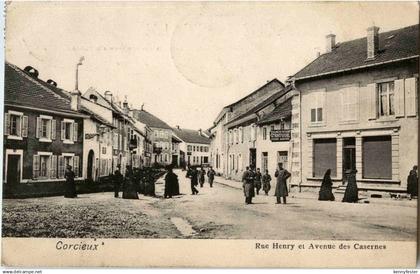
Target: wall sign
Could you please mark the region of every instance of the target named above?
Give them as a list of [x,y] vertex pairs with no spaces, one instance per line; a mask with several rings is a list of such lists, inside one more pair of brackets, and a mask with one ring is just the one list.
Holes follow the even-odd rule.
[[270,133],[270,139],[272,142],[289,141],[290,141],[291,137],[291,133],[290,130],[271,130]]

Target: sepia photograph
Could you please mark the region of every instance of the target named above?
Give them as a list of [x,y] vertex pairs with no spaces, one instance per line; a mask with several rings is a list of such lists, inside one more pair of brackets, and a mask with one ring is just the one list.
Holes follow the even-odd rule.
[[[415,267],[417,246],[418,150],[419,4],[415,2],[128,2],[97,1],[41,2],[11,1],[5,3],[5,25],[2,202],[2,265],[11,266],[48,266],[273,267],[291,266],[346,267]],[[181,257],[187,250],[214,254],[214,258]],[[144,257],[161,251],[166,254],[161,261]],[[276,254],[292,255],[289,262],[276,258]],[[111,249],[118,250],[116,257],[108,258]],[[118,261],[126,252],[134,254]]]

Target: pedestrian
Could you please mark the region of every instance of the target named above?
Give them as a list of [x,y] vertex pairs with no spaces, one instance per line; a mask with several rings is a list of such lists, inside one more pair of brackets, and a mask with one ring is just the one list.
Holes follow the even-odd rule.
[[331,173],[331,169],[327,169],[327,170],[324,175],[322,183],[320,188],[318,201],[319,200],[322,201],[333,201],[336,199],[335,198],[332,192],[332,186]]
[[259,192],[262,186],[261,179],[262,179],[262,175],[259,168],[258,167],[254,175],[254,183],[256,191],[256,194],[259,195]]
[[281,198],[283,199],[283,203],[286,204],[286,197],[288,196],[287,181],[287,180],[291,175],[287,170],[283,168],[283,164],[282,163],[278,163],[278,168],[275,173],[275,176],[277,179],[275,194],[277,202],[275,203],[280,204],[281,204]]
[[[173,195],[176,195],[176,186],[178,183],[178,176],[174,173],[173,172],[172,166],[168,166],[168,171],[165,177],[165,183],[164,198],[172,198]],[[179,193],[179,188],[178,191]]]
[[204,185],[205,181],[205,177],[206,173],[203,167],[202,166],[199,173],[199,177],[200,187],[201,189]]
[[153,168],[149,168],[148,174],[146,176],[144,188],[144,195],[147,196],[155,196],[155,182],[157,178],[155,178],[156,172]]
[[196,167],[192,167],[187,173],[186,177],[190,178],[191,182],[191,187],[192,195],[198,194],[200,192],[194,187],[198,185],[198,176],[197,172]]
[[418,195],[418,177],[417,170],[418,168],[416,164],[410,172],[407,178],[407,193],[410,194],[410,198],[417,197]]
[[75,198],[77,197],[75,181],[74,182],[75,174],[72,170],[72,167],[69,165],[67,165],[65,173],[66,185],[65,189],[65,193],[64,197],[67,198]]
[[265,173],[262,177],[263,189],[265,193],[265,195],[268,195],[269,190],[270,192],[271,187],[270,183],[272,178],[271,177],[269,174],[268,170],[266,168]]
[[136,187],[135,188],[134,175],[131,166],[127,165],[126,167],[126,171],[124,180],[123,189],[123,199],[139,199]]
[[114,197],[117,198],[119,197],[119,193],[121,185],[123,181],[123,176],[120,171],[120,165],[118,164],[113,176],[114,193]]
[[357,170],[351,170],[347,172],[347,185],[342,202],[353,203],[357,203],[358,201],[358,189],[356,181],[356,176]]
[[245,204],[252,204],[252,199],[255,195],[254,188],[254,180],[253,175],[250,170],[249,167],[246,167],[246,169],[242,177],[243,184],[243,188],[245,199]]
[[211,188],[212,188],[215,175],[215,172],[212,167],[210,167],[207,173],[208,178],[208,182],[209,182]]

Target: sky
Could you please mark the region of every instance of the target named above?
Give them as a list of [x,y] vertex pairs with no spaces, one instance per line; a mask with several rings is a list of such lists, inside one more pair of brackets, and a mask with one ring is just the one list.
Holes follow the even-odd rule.
[[79,89],[83,92],[92,86],[101,92],[109,90],[122,101],[126,96],[131,106],[138,109],[144,103],[144,109],[159,117],[170,125],[193,129],[208,129],[223,107],[240,99],[276,77],[283,82],[313,60],[318,52],[325,52],[325,35],[335,33],[337,42],[365,37],[367,27],[374,25],[380,27],[380,32],[400,28],[418,23],[418,4],[413,2],[195,2],[14,2],[8,5],[6,12],[6,60],[22,68],[30,64],[39,71],[39,77],[44,80],[53,79],[65,90],[73,90],[75,85],[75,66],[81,56],[86,58],[79,70]]

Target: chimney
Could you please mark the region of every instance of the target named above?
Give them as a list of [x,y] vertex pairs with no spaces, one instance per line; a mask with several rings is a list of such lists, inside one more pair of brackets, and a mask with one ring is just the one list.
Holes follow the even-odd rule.
[[328,34],[326,37],[326,52],[328,53],[332,51],[334,49],[335,45],[335,41],[336,35],[332,34]]
[[75,111],[79,111],[80,110],[81,92],[77,90],[75,90],[71,92],[71,98],[70,102],[71,110]]
[[375,26],[372,26],[367,29],[367,59],[370,60],[375,59],[377,52],[378,54],[379,46],[379,28]]
[[113,95],[112,95],[111,91],[105,91],[104,96],[105,94],[105,98],[108,102],[112,103],[113,99]]
[[141,111],[145,110],[144,109],[144,102],[141,106]]
[[199,135],[202,135],[202,129],[197,130],[199,131]]
[[126,114],[130,113],[129,112],[129,109],[127,97],[126,95],[123,103],[123,109]]
[[38,78],[39,73],[38,70],[37,70],[31,66],[26,66],[24,69],[24,71],[31,75],[32,77],[37,78]]
[[180,126],[178,125],[176,125],[176,127],[179,131],[180,130]]
[[53,81],[55,80],[49,79],[48,78],[47,83],[56,87],[57,87],[57,82]]

